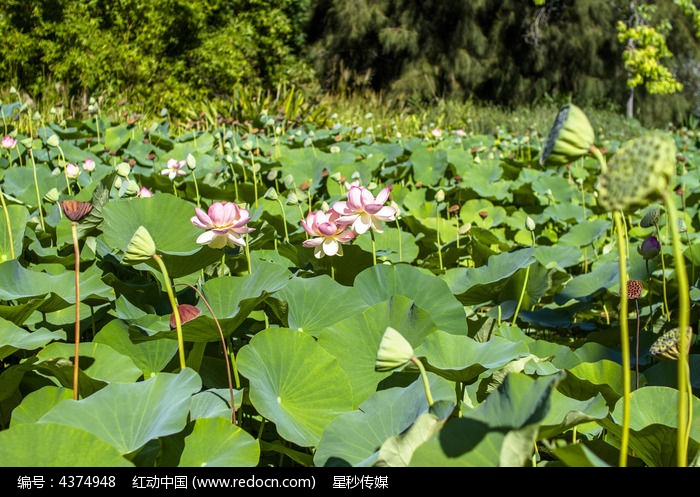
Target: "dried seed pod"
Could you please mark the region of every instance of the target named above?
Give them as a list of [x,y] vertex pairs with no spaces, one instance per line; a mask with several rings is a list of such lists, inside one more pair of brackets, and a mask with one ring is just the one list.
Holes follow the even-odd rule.
[[643,286],[640,280],[627,280],[627,296],[629,300],[635,300],[641,296],[643,290]]
[[[677,360],[680,355],[679,346],[680,332],[679,328],[675,328],[665,333],[654,342],[650,348],[650,353],[655,356],[661,357],[672,360]],[[686,342],[688,350],[692,341],[692,327],[687,327],[687,340]],[[689,352],[686,349],[686,354]]]
[[[188,304],[180,304],[177,306],[180,317],[181,324],[184,324],[195,319],[202,312],[198,308],[192,305]],[[176,327],[175,316],[173,312],[170,318],[170,328],[175,329]]]
[[673,138],[663,132],[653,132],[631,140],[621,146],[609,162],[607,171],[599,175],[597,187],[599,205],[609,211],[621,210],[628,212],[644,206],[660,198],[667,189],[675,173],[676,159],[676,146]]

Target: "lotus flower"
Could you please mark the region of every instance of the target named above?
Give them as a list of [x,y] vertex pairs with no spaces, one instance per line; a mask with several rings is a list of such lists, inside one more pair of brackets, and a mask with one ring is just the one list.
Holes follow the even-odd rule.
[[338,201],[333,205],[332,210],[336,212],[341,216],[337,218],[337,223],[341,225],[350,225],[355,232],[359,235],[364,233],[371,229],[379,233],[382,233],[382,221],[395,221],[396,211],[394,207],[384,205],[388,200],[391,187],[384,187],[375,198],[370,191],[363,187],[353,185],[348,192],[348,201]]
[[77,179],[80,174],[80,168],[76,165],[72,163],[67,163],[65,167],[65,172],[66,176],[70,179]]
[[11,149],[15,147],[17,140],[11,136],[7,135],[2,138],[2,139],[1,143],[3,148],[7,149]]
[[151,197],[154,195],[153,194],[149,189],[144,186],[142,186],[139,190],[137,194],[138,197]]
[[347,229],[347,225],[338,224],[339,214],[332,210],[325,212],[321,211],[309,212],[306,219],[301,221],[302,226],[306,232],[315,238],[305,240],[302,244],[305,247],[314,247],[314,255],[318,260],[325,255],[332,256],[336,255],[342,256],[343,252],[341,243],[349,242],[355,238],[356,233]]
[[172,158],[167,161],[166,169],[161,170],[161,175],[168,175],[169,179],[172,180],[179,176],[187,174],[187,171],[183,169],[186,165],[186,160],[178,161]]
[[83,164],[83,169],[85,172],[90,173],[94,171],[96,166],[95,161],[90,158],[86,158]]
[[250,220],[249,210],[241,208],[234,202],[214,202],[206,213],[200,208],[195,208],[196,215],[191,218],[192,224],[199,228],[208,230],[197,238],[197,243],[219,249],[228,246],[239,246],[244,247],[246,243],[243,235],[255,230],[245,226]]

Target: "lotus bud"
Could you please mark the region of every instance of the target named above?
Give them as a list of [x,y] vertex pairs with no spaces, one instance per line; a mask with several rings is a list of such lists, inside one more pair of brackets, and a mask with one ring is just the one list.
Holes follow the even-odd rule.
[[539,159],[541,165],[555,165],[568,163],[588,154],[594,144],[595,136],[591,123],[585,113],[578,107],[571,103],[567,103],[559,110],[548,136],[542,153]]
[[675,141],[669,135],[659,132],[653,132],[628,141],[620,147],[608,164],[608,170],[600,175],[597,183],[598,199],[600,206],[609,211],[619,210],[626,211],[631,211],[644,206],[662,196],[667,189],[675,173],[676,161],[676,148]]
[[534,220],[529,216],[527,216],[525,222],[526,228],[530,231],[534,231],[536,228],[536,224]]
[[122,261],[124,264],[133,265],[143,262],[153,257],[156,253],[156,248],[155,243],[147,229],[143,226],[139,226],[132,237],[127,247],[125,255]]
[[647,260],[657,256],[660,253],[661,249],[660,243],[656,237],[650,236],[642,242],[638,249],[638,251],[646,261]]
[[186,162],[189,168],[191,169],[195,169],[196,167],[196,160],[194,156],[190,153],[189,152],[186,158]]
[[445,198],[445,193],[443,189],[439,189],[435,196],[435,201],[439,203],[443,202]]
[[[679,328],[675,328],[665,333],[654,342],[650,348],[650,353],[655,356],[661,357],[672,360],[677,360],[680,355],[679,344],[680,336],[680,332]],[[689,349],[692,341],[692,328],[687,326],[687,337],[686,344]],[[686,354],[690,351],[686,350]]]
[[45,194],[43,198],[47,201],[53,203],[57,202],[59,198],[60,194],[57,188],[53,187]]
[[380,343],[375,362],[375,370],[381,372],[390,371],[401,367],[408,363],[414,355],[414,350],[410,343],[395,329],[389,326],[386,329]]

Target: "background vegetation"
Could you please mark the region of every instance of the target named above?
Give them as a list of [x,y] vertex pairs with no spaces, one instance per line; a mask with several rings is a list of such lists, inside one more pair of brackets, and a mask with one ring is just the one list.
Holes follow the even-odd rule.
[[556,106],[572,98],[584,106],[623,114],[630,92],[631,66],[625,66],[624,52],[636,42],[638,56],[646,52],[645,41],[637,31],[633,40],[618,37],[618,22],[630,27],[649,26],[662,36],[669,54],[652,50],[652,59],[680,84],[674,94],[653,94],[653,86],[641,84],[656,69],[642,65],[643,78],[637,81],[633,116],[647,126],[683,125],[700,116],[700,72],[693,2],[666,0],[651,2],[595,0],[504,1],[418,0],[165,0],[151,3],[142,0],[7,0],[0,5],[0,26],[4,41],[0,48],[0,85],[7,100],[7,88],[14,87],[47,111],[59,104],[73,115],[99,106],[120,113],[154,113],[166,109],[173,117],[194,121],[203,114],[247,118],[252,100],[283,101],[289,91],[296,91],[296,112],[320,107],[331,98],[346,105],[359,95],[399,116],[422,111],[441,101],[468,103],[474,108],[486,104],[508,109],[547,104]]

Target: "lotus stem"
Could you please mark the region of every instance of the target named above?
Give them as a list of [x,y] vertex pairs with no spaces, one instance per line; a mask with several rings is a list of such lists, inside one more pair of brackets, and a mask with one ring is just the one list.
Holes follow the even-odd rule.
[[157,263],[162,273],[166,289],[175,320],[177,336],[180,368],[185,370],[186,362],[184,352],[184,342],[182,330],[182,324],[177,302],[172,287],[167,269],[160,255],[155,253],[152,257]]
[[679,342],[679,348],[680,352],[677,367],[678,395],[677,461],[679,467],[687,467],[688,438],[690,426],[689,410],[692,402],[692,390],[688,392],[688,385],[689,381],[688,374],[689,365],[687,352],[688,342],[687,330],[689,325],[689,288],[684,256],[682,252],[676,209],[671,196],[666,192],[664,197],[673,248],[679,302],[678,325],[680,331]]
[[629,440],[630,412],[631,379],[630,368],[630,354],[628,322],[627,276],[627,263],[623,220],[619,211],[615,210],[613,213],[617,236],[619,260],[620,284],[620,300],[619,315],[623,381],[623,410],[622,429],[619,462],[619,467],[626,467],[627,463]]
[[374,230],[370,229],[371,241],[372,247],[373,265],[377,265],[376,250],[376,246],[375,235]]
[[33,178],[36,196],[37,202],[37,208],[39,212],[40,221],[42,229],[42,233],[46,231],[42,205],[42,201],[38,185],[37,173],[36,164],[33,153],[33,148],[30,148],[30,157],[32,161],[33,174]]
[[13,240],[13,236],[11,222],[8,211],[4,196],[4,192],[2,191],[2,187],[0,187],[0,200],[2,203],[2,207],[4,214],[8,236],[8,239],[10,247],[10,251],[11,259],[15,258],[14,244]]
[[73,399],[78,400],[79,365],[80,331],[80,255],[77,231],[77,221],[71,221],[71,229],[74,248],[75,262],[75,320],[74,343],[73,383]]
[[429,382],[426,371],[421,361],[417,357],[413,356],[410,360],[412,362],[417,366],[420,371],[425,392],[429,407],[433,407],[434,403],[430,388]]

